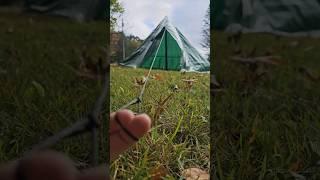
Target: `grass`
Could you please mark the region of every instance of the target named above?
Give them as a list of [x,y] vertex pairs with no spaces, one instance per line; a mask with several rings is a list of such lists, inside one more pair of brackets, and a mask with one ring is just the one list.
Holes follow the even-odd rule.
[[[66,127],[70,126],[80,117],[91,109],[95,100],[100,93],[102,84],[98,81],[80,77],[76,75],[80,62],[80,54],[84,51],[94,60],[103,55],[99,48],[106,46],[106,29],[105,22],[81,23],[77,23],[65,19],[35,15],[5,12],[0,11],[0,86],[0,162],[6,161],[20,157],[22,153],[41,141]],[[90,136],[81,135],[64,141],[53,147],[70,155],[75,161],[78,167],[84,167],[88,162]],[[107,155],[106,144],[106,139],[101,132],[100,153],[100,162],[105,163]]]
[[[113,162],[111,169],[111,176],[117,179],[148,179],[152,178],[156,179],[156,172],[164,179],[177,179],[181,178],[181,171],[191,167],[196,167],[208,171],[209,167],[209,74],[189,73],[184,74],[179,72],[153,70],[150,76],[155,77],[148,82],[146,90],[143,97],[143,102],[141,106],[141,112],[147,113],[152,119],[153,127],[151,132],[118,159]],[[134,98],[138,96],[141,88],[134,83],[134,79],[144,76],[148,70],[144,69],[135,69],[111,66],[111,110],[114,111],[126,104]],[[198,79],[190,88],[182,79]],[[137,113],[138,109],[135,105],[129,108]],[[176,84],[179,91],[172,92]]]
[[[281,38],[266,34],[249,34],[243,35],[238,44],[228,43],[227,38],[229,34],[218,32],[213,32],[214,52],[213,71],[217,78],[221,82],[223,91],[218,93],[213,93],[211,124],[211,134],[212,158],[214,162],[213,174],[220,179],[293,179],[296,174],[302,175],[309,179],[320,179],[319,167],[315,164],[320,161],[320,130],[320,108],[319,104],[320,98],[320,65],[319,61],[320,53],[320,39],[302,38]],[[266,74],[258,79],[254,78],[256,74],[248,67],[242,64],[231,62],[230,57],[238,50],[238,54],[250,54],[255,47],[255,56],[262,56],[266,54],[280,56],[279,65],[265,67]],[[301,69],[306,69],[311,72],[312,76],[302,73]]]

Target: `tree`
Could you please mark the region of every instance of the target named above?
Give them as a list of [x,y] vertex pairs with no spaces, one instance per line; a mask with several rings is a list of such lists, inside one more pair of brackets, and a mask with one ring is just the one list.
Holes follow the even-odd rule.
[[118,21],[118,18],[124,13],[124,9],[121,4],[120,4],[118,0],[111,0],[110,3],[110,15],[111,15],[110,17],[111,31],[114,31],[116,25]]
[[[144,41],[137,36],[132,35],[126,36],[120,32],[114,32],[110,34],[112,38],[111,43],[111,61],[112,63],[116,62],[120,62],[124,60],[123,57],[123,42],[125,43],[125,49],[126,57],[130,56],[133,52],[137,50],[137,49],[143,42]],[[124,39],[125,37],[125,41],[123,41],[123,37]]]
[[131,35],[130,35],[126,37],[126,57],[130,56],[136,49],[137,51],[138,46],[139,48],[140,46],[143,42],[144,41],[137,36]]
[[210,57],[210,3],[208,8],[203,22],[204,22],[202,33],[203,38],[203,42],[201,43],[202,47],[206,49],[208,52],[208,56],[210,59],[209,55]]

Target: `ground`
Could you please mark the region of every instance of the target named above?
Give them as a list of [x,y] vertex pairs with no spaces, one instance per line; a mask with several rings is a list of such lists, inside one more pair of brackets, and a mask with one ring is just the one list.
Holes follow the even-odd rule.
[[[96,98],[101,92],[101,84],[99,80],[80,75],[83,70],[79,66],[85,58],[97,61],[99,57],[106,58],[102,50],[106,45],[106,25],[104,21],[91,23],[77,23],[66,19],[34,15],[5,12],[0,11],[0,18],[0,97],[0,162],[7,161],[19,157],[27,150],[42,140],[71,125],[91,109]],[[88,165],[90,136],[83,135],[59,142],[54,148],[70,155],[78,167],[84,167]],[[106,133],[100,133],[100,162],[104,164],[107,154]],[[107,132],[105,122],[101,129]]]
[[[164,179],[176,179],[180,177],[183,170],[192,167],[196,167],[205,171],[209,171],[209,95],[209,73],[184,73],[169,71],[152,70],[151,73],[151,78],[147,85],[143,98],[140,113],[145,113],[152,117],[153,128],[150,133],[146,136],[136,145],[118,159],[112,163],[112,167],[111,176],[117,179],[138,179],[155,178],[159,176],[167,177]],[[136,69],[113,66],[111,68],[111,110],[115,111],[135,98],[139,95],[141,87],[137,82],[147,75],[148,70],[144,69]],[[135,112],[139,112],[136,104],[129,108]],[[189,84],[184,80],[195,80],[195,82]]]
[[[213,88],[211,92],[213,99],[211,106],[211,156],[214,163],[212,172],[221,179],[293,179],[295,173],[301,174],[310,179],[320,179],[318,164],[320,159],[320,108],[319,104],[320,96],[320,65],[319,61],[320,53],[320,39],[304,38],[287,38],[264,34],[232,35],[220,32],[212,32],[214,58],[212,62],[212,71],[222,86]],[[231,56],[244,57],[271,56],[281,56],[272,58],[265,63],[249,65],[231,60]]]

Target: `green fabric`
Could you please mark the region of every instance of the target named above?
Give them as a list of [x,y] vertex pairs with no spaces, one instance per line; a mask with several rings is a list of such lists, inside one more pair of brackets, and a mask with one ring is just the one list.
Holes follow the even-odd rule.
[[[155,63],[154,61],[153,69],[172,70],[180,70],[180,68],[181,50],[176,42],[172,36],[167,31],[163,32],[165,33],[162,43],[161,42],[157,55],[156,52],[157,48],[159,45],[161,39],[158,40],[159,42],[149,49],[148,53],[146,54],[145,59],[141,65],[141,67],[146,68],[150,68],[152,62],[155,56],[156,56]],[[167,55],[166,53],[167,50]]]
[[286,35],[311,35],[320,36],[320,0],[242,0],[230,0],[226,1],[222,0],[216,0],[214,6],[213,25],[215,29],[225,30],[232,32],[238,31],[247,32],[268,32]]
[[148,37],[140,47],[130,56],[120,64],[126,66],[133,67],[150,68],[153,60],[155,58],[154,62],[153,69],[157,69],[179,71],[183,70],[186,71],[210,71],[210,65],[209,61],[200,55],[200,54],[190,43],[177,28],[176,28],[169,22],[166,16],[157,27]]

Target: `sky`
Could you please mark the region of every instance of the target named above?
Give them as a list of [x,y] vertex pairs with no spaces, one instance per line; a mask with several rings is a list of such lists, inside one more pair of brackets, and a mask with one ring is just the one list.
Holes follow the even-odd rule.
[[124,17],[124,30],[125,34],[130,35],[134,35],[139,37],[144,40],[160,22],[167,15],[172,24],[178,28],[198,51],[205,56],[205,50],[201,47],[203,22],[210,0],[118,0],[123,6],[125,10]]

